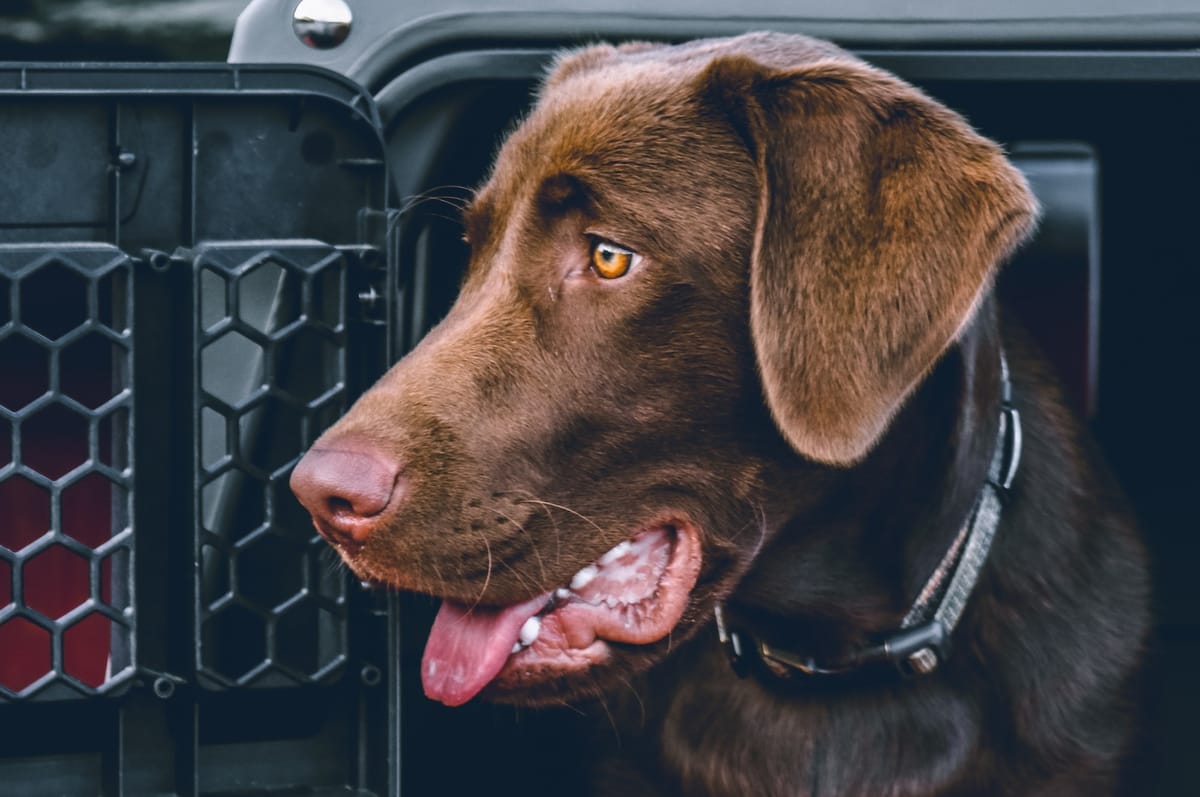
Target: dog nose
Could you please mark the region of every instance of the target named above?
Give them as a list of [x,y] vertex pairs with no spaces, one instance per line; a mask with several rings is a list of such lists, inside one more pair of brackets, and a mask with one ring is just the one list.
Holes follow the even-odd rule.
[[344,438],[322,443],[307,452],[293,471],[289,485],[300,502],[311,514],[318,532],[330,542],[343,547],[359,548],[366,542],[380,515],[393,500],[400,468],[398,463],[362,441]]

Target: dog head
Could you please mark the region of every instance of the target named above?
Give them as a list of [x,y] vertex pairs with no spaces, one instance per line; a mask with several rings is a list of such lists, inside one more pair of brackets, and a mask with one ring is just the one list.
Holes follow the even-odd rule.
[[364,578],[443,598],[422,665],[427,694],[451,705],[485,691],[493,698],[536,702],[591,694],[660,658],[708,617],[780,524],[774,494],[784,474],[818,486],[869,455],[901,405],[971,317],[997,266],[1030,229],[1036,209],[1024,181],[996,147],[919,91],[823,42],[800,37],[762,34],[676,46],[593,47],[560,58],[531,113],[509,138],[464,218],[471,262],[460,296],[444,320],[318,440],[295,471],[292,487],[353,571]]

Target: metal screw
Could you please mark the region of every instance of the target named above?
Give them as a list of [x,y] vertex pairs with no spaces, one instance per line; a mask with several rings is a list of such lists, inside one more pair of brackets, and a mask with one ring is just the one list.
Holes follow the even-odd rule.
[[382,297],[373,285],[366,290],[358,292],[358,298],[368,312],[373,310]]
[[909,656],[907,661],[913,671],[918,674],[924,675],[933,672],[938,666],[938,658],[936,653],[930,648],[922,648]]
[[159,251],[145,250],[143,254],[153,269],[159,271],[165,271],[169,269],[171,265],[171,259],[169,255],[164,252]]
[[168,699],[173,696],[176,687],[174,682],[169,678],[160,676],[154,679],[152,686],[153,693],[158,697],[162,699]]
[[296,35],[304,44],[315,49],[330,49],[339,45],[348,37],[353,19],[352,12],[344,0],[300,0],[293,13],[293,28]]
[[369,687],[373,687],[377,685],[381,682],[382,674],[378,667],[371,664],[363,666],[360,672],[360,678],[363,684]]

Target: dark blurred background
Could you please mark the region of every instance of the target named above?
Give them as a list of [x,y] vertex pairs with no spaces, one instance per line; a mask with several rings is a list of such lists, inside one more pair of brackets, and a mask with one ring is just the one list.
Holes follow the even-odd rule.
[[235,20],[249,0],[0,0],[0,60],[94,61],[225,60]]

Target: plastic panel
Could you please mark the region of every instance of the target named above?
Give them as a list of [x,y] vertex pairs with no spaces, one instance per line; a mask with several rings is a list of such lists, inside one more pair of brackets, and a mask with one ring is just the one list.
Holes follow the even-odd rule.
[[131,262],[122,252],[110,246],[48,248],[0,246],[0,300],[5,306],[0,325],[0,358],[5,376],[0,383],[0,619],[0,699],[51,699],[111,692],[129,680],[136,668],[133,568],[132,393],[133,364]]
[[320,64],[353,77],[374,90],[401,69],[455,49],[503,46],[577,46],[601,40],[657,39],[680,40],[768,29],[804,33],[850,44],[879,46],[1008,47],[1037,43],[1046,46],[1151,43],[1191,46],[1200,30],[1200,14],[1191,0],[1094,0],[1086,4],[1065,0],[994,3],[954,3],[943,0],[845,0],[837,4],[812,0],[750,0],[733,6],[717,0],[662,0],[653,4],[622,0],[574,0],[568,3],[532,5],[511,0],[423,0],[401,3],[384,0],[355,0],[351,35],[339,46],[320,51],[307,47],[292,33],[291,16],[296,4],[290,0],[253,0],[238,19],[228,59],[237,62],[299,62]]
[[372,99],[351,81],[306,67],[63,65],[0,65],[0,131],[12,163],[0,176],[0,601],[0,740],[0,792],[26,795],[105,794],[384,793],[399,774],[388,749],[389,707],[382,684],[389,634],[379,602],[350,586],[287,489],[287,473],[301,450],[382,367],[387,307],[367,316],[353,299],[387,274],[388,192],[378,117]]
[[197,341],[196,447],[197,671],[202,683],[212,688],[251,684],[276,685],[326,681],[345,663],[347,654],[346,589],[330,553],[286,484],[293,466],[317,435],[346,409],[346,327],[342,312],[346,295],[346,258],[335,248],[318,244],[286,243],[276,246],[215,245],[200,248],[194,260],[195,318]]

